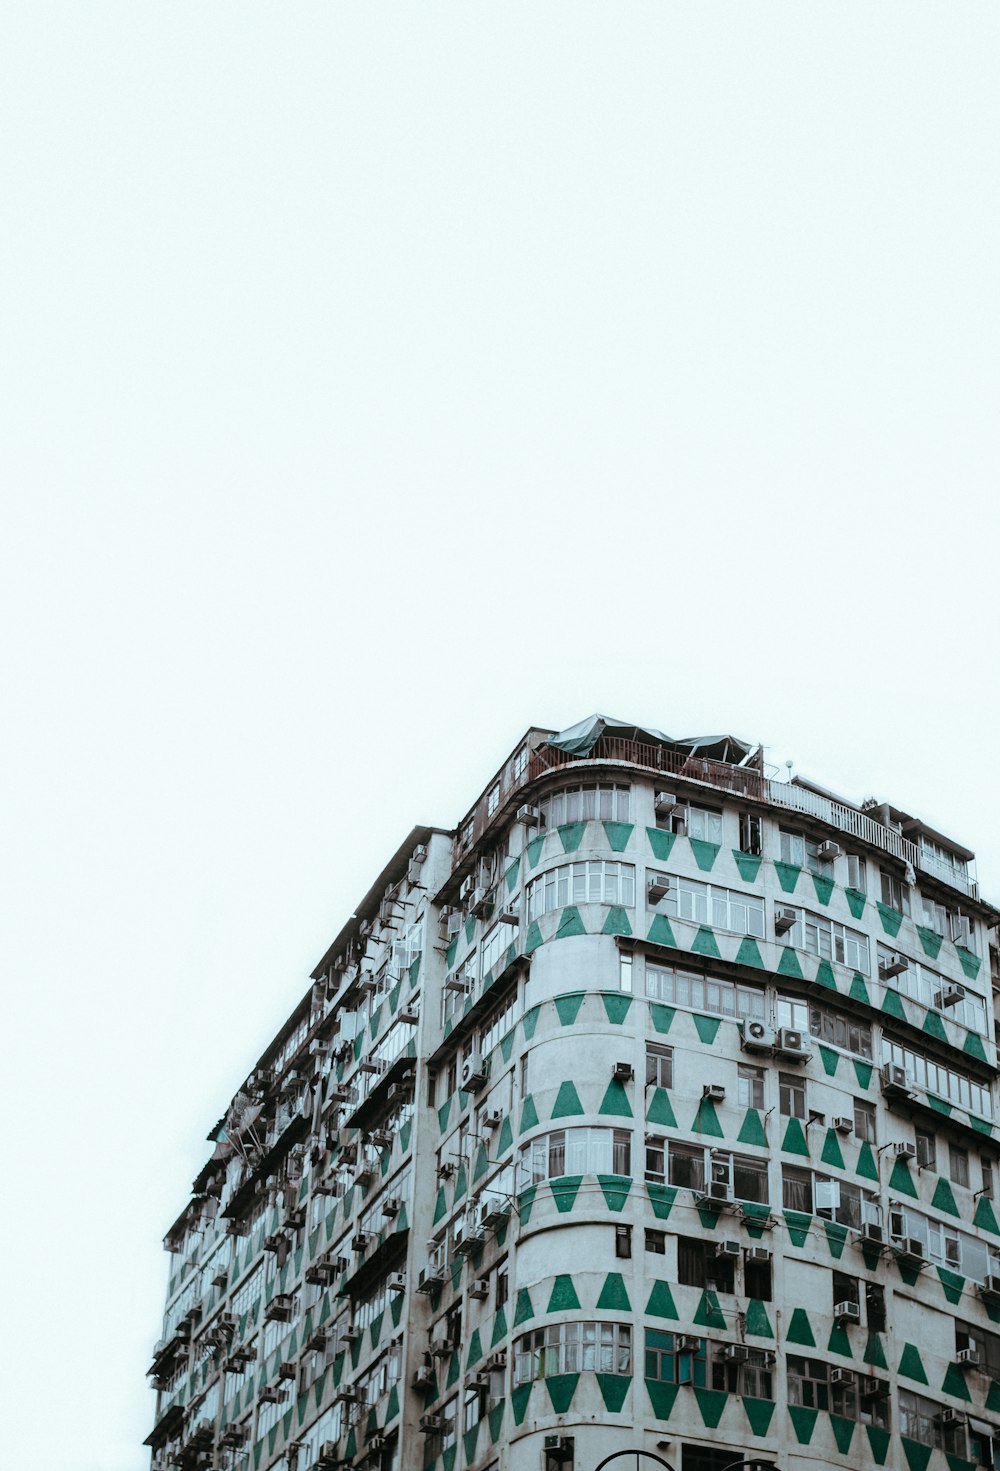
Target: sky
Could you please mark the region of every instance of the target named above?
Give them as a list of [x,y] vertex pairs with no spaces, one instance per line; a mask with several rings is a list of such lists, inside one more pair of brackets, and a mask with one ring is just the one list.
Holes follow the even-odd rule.
[[5,1451],[43,1471],[140,1471],[155,1407],[143,1378],[159,1328],[168,1259],[160,1246],[209,1150],[204,1138],[376,874],[415,823],[454,826],[529,724],[563,727],[597,711],[685,735],[732,730],[855,801],[876,793],[976,849],[984,892],[1000,899],[996,745],[998,354],[998,7],[991,3],[550,3],[375,5],[7,1],[0,52],[0,340],[2,919],[5,1139]]

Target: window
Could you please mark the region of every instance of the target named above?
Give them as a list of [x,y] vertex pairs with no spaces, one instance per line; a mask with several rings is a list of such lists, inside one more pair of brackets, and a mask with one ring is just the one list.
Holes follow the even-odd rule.
[[632,953],[623,951],[619,955],[619,982],[621,991],[631,994],[633,989],[632,972],[633,974]]
[[755,1256],[751,1258],[750,1249],[744,1252],[744,1293],[746,1297],[766,1302],[772,1300],[772,1263],[769,1253],[765,1253],[766,1259]]
[[723,820],[721,811],[697,806],[687,806],[683,819],[689,837],[721,844],[723,840]]
[[917,1129],[914,1136],[917,1148],[917,1163],[922,1170],[932,1170],[937,1168],[937,1141],[933,1134],[928,1134],[924,1129]]
[[499,805],[501,789],[499,780],[490,790],[487,797],[487,816],[492,816],[496,811]]
[[645,1179],[649,1182],[661,1184],[665,1182],[666,1160],[666,1142],[662,1137],[647,1135],[645,1146]]
[[806,1116],[806,1083],[801,1074],[779,1073],[779,1091],[780,1113],[784,1116],[803,1120]]
[[756,815],[744,812],[739,814],[739,845],[742,852],[752,855],[760,855],[762,852],[761,819]]
[[495,1307],[497,1311],[507,1303],[509,1292],[509,1280],[508,1263],[505,1258],[495,1269]]
[[646,1229],[644,1235],[644,1245],[646,1251],[654,1254],[665,1255],[666,1247],[666,1233],[662,1231]]
[[646,1085],[667,1088],[673,1087],[673,1049],[666,1045],[646,1043]]
[[[942,975],[922,963],[909,959],[905,970],[895,975],[884,977],[885,982],[926,1008],[941,1011],[952,1020],[982,1036],[987,1035],[987,1018],[984,1000],[966,987],[957,986]],[[882,964],[888,964],[895,954],[888,945],[878,944],[877,958],[881,972]]]
[[943,1449],[945,1444],[941,1422],[942,1405],[900,1387],[898,1394],[899,1410],[899,1430],[901,1435],[915,1441]]
[[872,1058],[872,1032],[870,1024],[812,1003],[809,1008],[809,1032],[815,1037],[831,1045],[856,1054],[868,1059]]
[[982,1179],[982,1194],[989,1199],[994,1198],[994,1163],[989,1157],[982,1156],[980,1160]]
[[969,1169],[969,1156],[967,1150],[953,1143],[949,1147],[950,1180],[954,1183],[961,1186],[968,1187],[970,1178]]
[[764,937],[764,903],[762,897],[681,877],[672,877],[666,895],[651,907],[677,918],[741,934]]
[[779,853],[781,862],[799,867],[805,867],[805,834],[782,828],[779,831]]
[[718,1242],[711,1240],[678,1236],[678,1282],[683,1285],[706,1288],[725,1293],[733,1293],[735,1289],[734,1259],[730,1256],[718,1255]]
[[514,1344],[514,1384],[518,1385],[560,1374],[584,1371],[593,1371],[614,1374],[629,1374],[631,1370],[631,1328],[625,1324],[585,1321],[553,1323],[520,1337]]
[[865,1291],[867,1326],[871,1332],[885,1332],[887,1321],[883,1285],[868,1280],[865,1284]]
[[645,1349],[644,1378],[652,1380],[671,1383],[675,1382],[675,1335],[671,1332],[647,1328],[645,1332]]
[[975,923],[969,916],[957,909],[939,902],[926,895],[921,894],[920,899],[924,924],[956,943],[970,949],[975,949]]
[[507,999],[491,1012],[479,1031],[479,1050],[485,1055],[492,1050],[514,1025],[518,1012],[518,996],[516,986]]
[[529,921],[543,914],[570,904],[601,903],[631,907],[635,905],[635,871],[632,865],[612,861],[595,860],[561,865],[547,871],[527,885],[527,904]]
[[959,1272],[971,1282],[981,1285],[987,1275],[1000,1273],[1000,1243],[993,1243],[969,1235],[952,1224],[931,1219],[908,1204],[895,1203],[889,1213],[890,1235],[895,1239],[910,1237],[920,1240],[927,1256],[931,1261]]
[[600,1173],[627,1175],[631,1173],[631,1136],[629,1131],[595,1127],[574,1127],[539,1136],[521,1149],[518,1161],[518,1190],[543,1180],[569,1175]]
[[856,854],[847,854],[848,886],[862,893],[867,893],[867,865],[864,857]]
[[528,760],[528,749],[526,745],[521,747],[513,757],[511,770],[512,780],[516,784],[525,774],[527,770]]
[[854,1100],[854,1129],[855,1135],[861,1142],[876,1143],[876,1110],[874,1105],[859,1099]]
[[591,783],[566,787],[543,798],[538,803],[544,826],[550,829],[567,823],[597,819],[631,822],[631,789],[628,785]]
[[738,1104],[743,1108],[764,1109],[764,1092],[765,1072],[762,1067],[746,1064],[738,1064]]
[[730,1017],[765,1020],[765,992],[761,990],[695,971],[646,964],[646,997],[689,1008]]
[[945,1098],[973,1113],[986,1118],[992,1117],[992,1100],[989,1088],[968,1077],[904,1046],[883,1035],[882,1048],[882,1061],[903,1067],[915,1084],[940,1097]]
[[824,959],[844,964],[866,975],[870,973],[869,941],[867,935],[803,910],[789,934],[791,943]]
[[630,1259],[632,1255],[632,1227],[625,1225],[620,1225],[615,1227],[615,1254],[617,1258]]
[[907,885],[893,873],[885,868],[880,868],[880,886],[881,902],[902,914],[909,914],[909,893]]
[[[706,1179],[713,1185],[729,1185],[734,1200],[767,1204],[769,1198],[768,1189],[767,1159],[732,1153],[725,1149],[712,1149],[672,1142],[669,1148],[668,1171],[670,1184],[700,1193],[705,1191]],[[658,1147],[664,1147],[661,1140]]]
[[955,1326],[955,1344],[956,1352],[971,1350],[979,1354],[979,1369],[992,1379],[1000,1379],[1000,1336],[988,1331],[981,1327],[956,1319]]
[[833,1307],[846,1302],[852,1304],[860,1309],[860,1284],[859,1279],[837,1270],[833,1270],[831,1274],[832,1278],[832,1303]]

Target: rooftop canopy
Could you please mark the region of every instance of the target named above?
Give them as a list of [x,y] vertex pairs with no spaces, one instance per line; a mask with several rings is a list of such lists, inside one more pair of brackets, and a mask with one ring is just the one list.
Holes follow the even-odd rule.
[[571,755],[588,756],[604,734],[646,744],[659,745],[725,761],[738,763],[745,759],[754,748],[740,739],[730,735],[705,736],[690,738],[673,738],[661,731],[611,717],[595,714],[548,738],[546,743]]

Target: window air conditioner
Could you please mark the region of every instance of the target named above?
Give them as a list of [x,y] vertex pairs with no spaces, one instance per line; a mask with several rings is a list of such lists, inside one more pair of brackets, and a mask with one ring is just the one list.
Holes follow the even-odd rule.
[[647,896],[650,903],[658,903],[669,894],[670,885],[668,875],[658,873],[648,880]]
[[489,1279],[485,1277],[474,1279],[468,1290],[469,1297],[480,1301],[488,1299],[489,1294]]
[[789,1059],[807,1059],[811,1052],[811,1044],[807,1034],[797,1029],[791,1028],[782,1028],[778,1030],[775,1046],[775,1051],[780,1055]]
[[529,804],[523,804],[518,809],[516,815],[516,822],[528,826],[537,826],[541,824],[541,816],[540,809],[536,806]]
[[935,1005],[941,1009],[946,1009],[958,1004],[965,999],[966,991],[962,985],[950,984],[935,995]]
[[838,1325],[850,1322],[856,1323],[860,1322],[860,1305],[846,1299],[834,1306],[833,1315]]
[[727,1361],[740,1363],[748,1361],[751,1351],[746,1345],[740,1344],[730,1344],[725,1347],[724,1354]]
[[674,811],[678,804],[678,798],[673,794],[665,792],[660,792],[656,794],[654,804],[655,813],[660,816],[664,816],[668,815]]
[[702,1099],[713,1102],[723,1102],[725,1098],[725,1086],[718,1084],[704,1084],[702,1090]]
[[853,1132],[854,1122],[850,1116],[838,1116],[833,1119],[832,1126],[835,1132],[842,1135],[849,1135]]
[[853,1371],[838,1366],[834,1366],[830,1369],[829,1378],[829,1384],[834,1385],[849,1386],[853,1384],[854,1380],[854,1375]]
[[624,1061],[618,1061],[613,1066],[612,1073],[612,1077],[614,1081],[621,1083],[630,1082],[634,1077],[634,1069],[631,1063]]
[[985,1276],[984,1282],[982,1288],[983,1293],[990,1296],[1000,1297],[1000,1274],[990,1273]]
[[473,1053],[462,1063],[461,1076],[461,1088],[466,1091],[477,1091],[487,1083],[489,1073],[488,1066],[480,1053]]
[[406,1287],[406,1278],[404,1272],[399,1271],[389,1274],[386,1283],[387,1290],[392,1293],[396,1294],[404,1292]]
[[880,979],[889,979],[905,972],[909,966],[908,958],[892,951],[884,958],[879,961],[878,970]]
[[826,862],[831,861],[839,857],[842,851],[841,847],[835,842],[831,840],[826,840],[819,844],[816,855],[821,861]]
[[798,915],[796,910],[785,907],[775,909],[774,924],[775,933],[780,936],[789,932],[797,924]]
[[893,1153],[897,1159],[906,1160],[911,1160],[916,1159],[917,1155],[916,1145],[908,1141],[898,1141],[893,1144]]
[[978,1367],[980,1363],[980,1356],[978,1350],[971,1348],[966,1348],[957,1352],[956,1357],[956,1363],[962,1367]]
[[775,1046],[776,1035],[775,1030],[759,1020],[744,1021],[741,1025],[741,1044],[744,1050],[751,1051],[771,1052]]
[[910,1094],[912,1090],[909,1085],[905,1068],[899,1065],[890,1063],[884,1065],[881,1070],[882,1091],[888,1095]]
[[752,1246],[747,1248],[746,1253],[746,1262],[756,1264],[766,1264],[770,1262],[771,1258],[771,1253],[769,1249],[758,1246]]
[[741,1253],[741,1247],[739,1241],[729,1240],[725,1240],[716,1245],[714,1254],[717,1259],[738,1259]]

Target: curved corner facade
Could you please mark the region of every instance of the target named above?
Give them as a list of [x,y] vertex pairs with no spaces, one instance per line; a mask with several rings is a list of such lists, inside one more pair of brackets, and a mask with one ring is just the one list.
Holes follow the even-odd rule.
[[721,1471],[750,1463],[790,1471],[839,1466],[945,1471],[992,1465],[1000,1437],[1000,1232],[994,1007],[996,910],[981,900],[966,850],[889,805],[853,807],[806,783],[774,783],[742,742],[673,742],[658,732],[597,730],[581,742],[532,729],[455,831],[415,829],[318,964],[306,995],[212,1130],[213,1152],[166,1241],[174,1268],[152,1369],[158,1404],[150,1444],[153,1468],[413,1471],[594,1471],[601,1465]]

